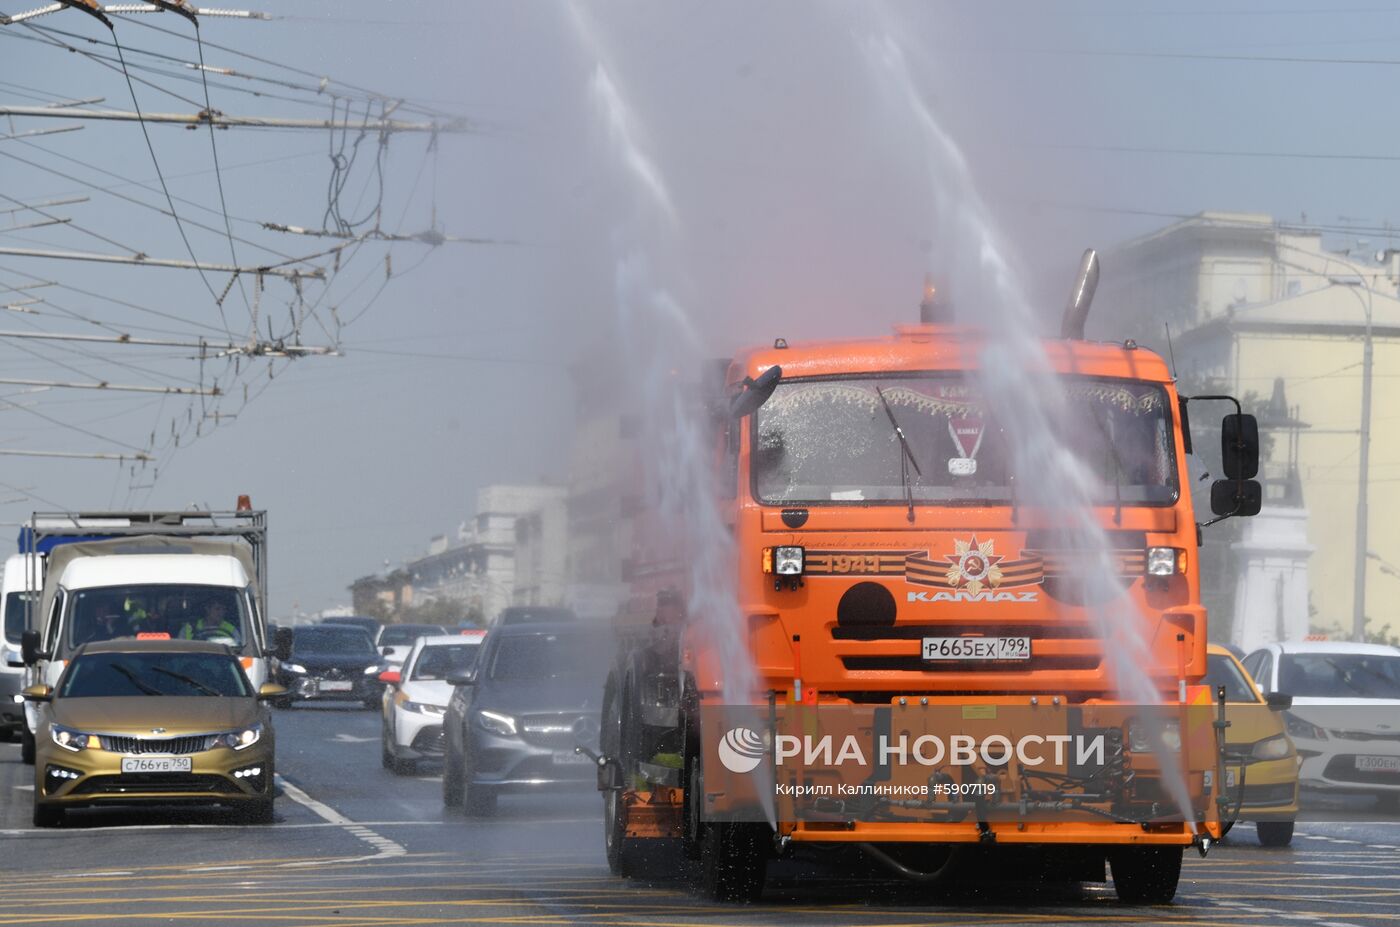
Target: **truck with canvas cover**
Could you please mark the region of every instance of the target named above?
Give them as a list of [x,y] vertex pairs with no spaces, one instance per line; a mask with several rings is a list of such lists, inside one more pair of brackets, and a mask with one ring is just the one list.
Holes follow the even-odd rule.
[[[19,539],[44,581],[35,577],[30,619],[21,644],[28,683],[55,685],[72,653],[84,643],[122,638],[206,640],[224,643],[236,654],[255,689],[269,680],[269,660],[284,642],[271,639],[266,616],[266,512],[244,508],[245,496],[237,511],[35,513]],[[24,734],[30,746],[37,718],[29,717]]]
[[[1205,686],[1207,618],[1200,597],[1201,532],[1185,474],[1192,441],[1186,412],[1229,397],[1182,397],[1163,358],[1134,344],[1085,341],[1082,324],[1097,265],[1088,255],[1060,337],[1040,343],[1059,407],[1060,449],[1075,457],[1089,503],[1066,509],[1038,494],[1015,412],[992,402],[980,360],[996,334],[944,321],[928,304],[922,324],[899,326],[892,337],[754,348],[732,358],[710,417],[717,507],[727,536],[722,554],[735,603],[721,624],[696,609],[715,598],[696,586],[697,545],[673,517],[651,512],[634,526],[632,614],[606,687],[598,766],[608,860],[625,876],[655,867],[676,844],[700,863],[701,885],[713,897],[743,901],[762,893],[767,861],[810,845],[866,858],[906,878],[943,883],[970,871],[1113,882],[1124,901],[1163,902],[1175,895],[1184,848],[1207,851],[1238,802],[1220,784],[1225,703]],[[1224,477],[1211,487],[1214,519],[1258,513],[1257,431],[1236,403],[1220,429]]]

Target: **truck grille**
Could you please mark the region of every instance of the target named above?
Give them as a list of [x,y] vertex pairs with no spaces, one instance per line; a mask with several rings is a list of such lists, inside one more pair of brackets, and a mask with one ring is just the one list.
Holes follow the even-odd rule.
[[184,755],[202,752],[210,749],[211,735],[200,735],[161,739],[153,739],[124,736],[101,735],[101,739],[104,749],[110,752],[132,755],[157,754],[162,755]]

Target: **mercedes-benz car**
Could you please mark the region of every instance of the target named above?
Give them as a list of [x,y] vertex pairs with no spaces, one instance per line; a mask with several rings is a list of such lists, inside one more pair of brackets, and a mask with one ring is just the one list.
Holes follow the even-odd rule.
[[602,683],[616,651],[611,635],[575,622],[496,626],[489,634],[475,668],[448,678],[455,685],[444,719],[446,753],[443,781],[444,804],[450,808],[463,807],[471,814],[490,815],[501,792],[549,789],[597,783],[594,761],[574,749],[581,745],[596,751],[599,738]]
[[53,687],[39,683],[24,689],[25,697],[39,705],[32,821],[39,827],[59,826],[70,808],[122,804],[216,804],[237,808],[249,822],[270,823],[273,816],[274,740],[272,722],[263,701],[281,695],[285,690],[269,682],[255,692],[236,655],[226,645],[209,642],[123,639],[83,645],[77,651]]

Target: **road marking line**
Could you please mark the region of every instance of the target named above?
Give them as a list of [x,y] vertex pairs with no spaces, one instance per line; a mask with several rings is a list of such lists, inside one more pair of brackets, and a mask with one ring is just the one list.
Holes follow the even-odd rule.
[[378,854],[364,859],[379,859],[404,856],[408,853],[403,846],[379,835],[370,829],[347,818],[326,804],[316,799],[278,774],[277,779],[283,791],[283,795],[306,808],[329,823],[340,826],[353,836],[378,850]]

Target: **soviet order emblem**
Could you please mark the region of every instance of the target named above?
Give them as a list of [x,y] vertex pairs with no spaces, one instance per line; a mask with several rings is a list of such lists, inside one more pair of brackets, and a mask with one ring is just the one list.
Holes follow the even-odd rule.
[[975,535],[968,541],[954,539],[955,553],[945,557],[951,564],[947,571],[948,582],[955,588],[964,587],[975,596],[985,585],[995,589],[1001,583],[1002,573],[998,564],[1003,558],[994,554],[994,541],[979,542]]

